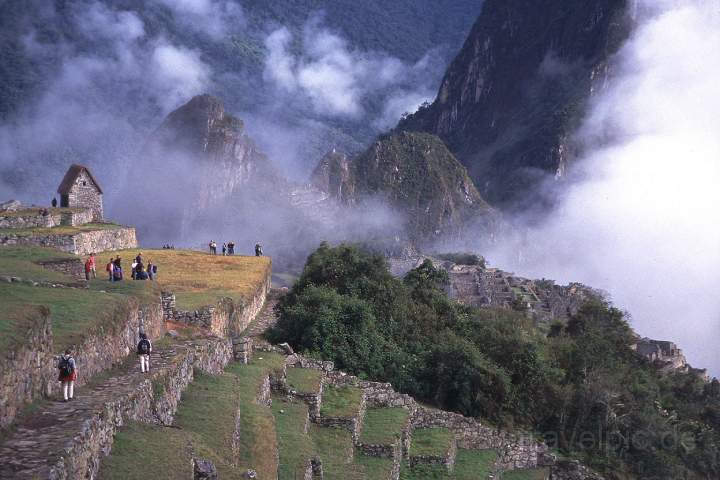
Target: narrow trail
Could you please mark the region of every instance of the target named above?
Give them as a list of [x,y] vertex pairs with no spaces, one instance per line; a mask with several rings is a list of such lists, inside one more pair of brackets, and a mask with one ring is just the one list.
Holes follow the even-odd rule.
[[[151,373],[142,374],[136,356],[132,354],[119,366],[92,379],[87,385],[75,389],[75,398],[69,402],[53,399],[44,400],[31,414],[21,415],[11,429],[0,438],[0,478],[7,479],[55,478],[52,472],[53,467],[64,461],[73,461],[67,455],[73,445],[93,431],[89,426],[96,419],[113,415],[121,422],[133,417],[132,408],[136,408],[137,404],[146,400],[147,392],[153,389],[155,380],[160,381],[187,364],[189,356],[204,344],[213,340],[201,338],[194,340],[176,340],[168,345],[157,341],[151,357]],[[283,290],[272,290],[268,296],[264,308],[245,332],[258,344],[267,343],[262,337],[263,332],[277,320],[274,314],[274,308]],[[82,376],[82,365],[78,365],[78,373]]]

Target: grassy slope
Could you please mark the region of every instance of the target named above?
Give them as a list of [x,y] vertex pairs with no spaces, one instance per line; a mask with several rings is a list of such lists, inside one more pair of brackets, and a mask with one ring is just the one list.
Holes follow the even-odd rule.
[[321,414],[325,416],[334,417],[351,417],[356,416],[360,407],[362,396],[362,390],[355,387],[337,387],[329,386],[323,390],[323,395],[321,407]]
[[371,480],[385,478],[392,467],[390,459],[378,459],[357,455],[352,458],[352,438],[350,432],[342,429],[326,428],[311,424],[308,433],[304,433],[305,421],[307,417],[307,406],[303,403],[290,403],[279,397],[273,399],[272,411],[275,416],[279,443],[280,460],[278,474],[279,480],[291,480],[301,477],[306,460],[316,455],[322,459],[325,478],[354,480],[365,479]]
[[369,444],[380,444],[385,445],[392,444],[400,435],[402,428],[406,423],[409,415],[409,411],[401,407],[393,408],[372,408],[367,410],[365,415],[363,428],[360,437],[361,442]]
[[[267,257],[228,256],[210,255],[202,252],[186,250],[159,250],[133,249],[111,253],[114,255],[120,255],[126,270],[137,254],[142,251],[145,264],[150,261],[158,267],[158,281],[164,290],[175,292],[178,308],[190,310],[213,304],[223,297],[229,297],[235,300],[248,299],[262,281],[267,277],[272,261]],[[103,266],[108,260],[101,256]]]
[[319,370],[306,368],[287,368],[287,384],[300,393],[317,393],[320,387],[321,373]]
[[[161,480],[178,478],[188,471],[192,454],[214,461],[221,479],[241,479],[248,468],[256,470],[259,478],[272,478],[277,468],[276,458],[277,446],[274,418],[268,408],[254,403],[255,394],[263,377],[272,369],[279,368],[284,360],[279,354],[268,353],[253,361],[251,365],[232,364],[222,376],[198,375],[183,395],[173,428],[145,425],[131,424],[119,430],[110,456],[102,460],[99,478],[138,480],[149,478]],[[241,410],[240,438],[241,450],[239,458],[234,458],[230,447],[235,425],[234,420],[238,405]]]
[[37,281],[62,282],[70,282],[76,280],[61,273],[46,269],[35,262],[78,258],[76,256],[53,249],[48,248],[32,247],[0,246],[0,276],[16,276],[31,279]]
[[452,439],[452,434],[447,428],[421,428],[414,431],[412,437],[412,441],[410,449],[410,455],[426,455],[443,456],[447,451]]

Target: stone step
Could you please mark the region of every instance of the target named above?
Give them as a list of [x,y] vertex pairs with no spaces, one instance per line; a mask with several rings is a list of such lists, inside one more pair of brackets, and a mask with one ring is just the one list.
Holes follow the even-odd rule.
[[322,426],[346,429],[352,433],[353,442],[357,443],[363,424],[366,408],[366,404],[363,390],[357,387],[348,385],[342,386],[326,385],[323,390],[319,417],[314,421]]
[[157,345],[151,357],[151,373],[141,374],[138,362],[133,358],[117,369],[76,390],[75,399],[69,402],[53,401],[44,402],[30,417],[20,419],[0,445],[0,478],[64,479],[93,478],[98,470],[101,455],[110,452],[116,428],[129,420],[167,425],[171,423],[182,393],[193,378],[194,367],[212,374],[220,373],[232,357],[232,344],[227,340],[206,338],[179,342],[163,347]]

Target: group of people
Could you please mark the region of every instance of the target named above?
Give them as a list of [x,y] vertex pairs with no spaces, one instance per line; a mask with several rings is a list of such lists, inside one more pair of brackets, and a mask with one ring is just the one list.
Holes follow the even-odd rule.
[[152,260],[149,258],[147,264],[145,264],[142,255],[141,251],[135,258],[133,264],[131,265],[132,269],[132,278],[135,280],[155,280],[157,273],[157,265],[153,264]]
[[[221,248],[222,256],[230,256],[235,254],[235,243],[231,241],[232,242],[223,243]],[[213,240],[211,240],[208,245],[209,247],[209,251],[211,255],[217,255],[217,243]],[[258,243],[256,243],[255,248],[255,256],[262,256],[263,254],[262,246]]]
[[[146,264],[143,259],[141,251],[135,258],[131,266],[131,278],[135,280],[157,280],[158,269],[157,265],[153,263],[150,258]],[[106,270],[110,282],[120,281],[123,280],[123,275],[122,260],[119,255],[114,259],[111,258],[106,266]],[[89,276],[87,268],[88,263],[86,261],[86,276],[89,281]],[[94,266],[94,253],[91,256]]]
[[162,249],[170,250],[174,250],[175,248],[175,246],[171,244],[163,244]]
[[[59,370],[58,381],[61,382],[64,403],[74,399],[74,385],[77,379],[78,374],[77,363],[72,354],[72,350],[68,349],[60,357],[57,364],[57,369]],[[136,350],[140,363],[140,369],[142,373],[149,373],[150,369],[150,358],[153,348],[150,340],[145,333],[140,332],[139,336],[140,338]]]
[[[229,256],[235,254],[235,243],[231,241],[222,244],[221,251],[223,256]],[[212,239],[209,244],[210,254],[217,255],[217,243]]]

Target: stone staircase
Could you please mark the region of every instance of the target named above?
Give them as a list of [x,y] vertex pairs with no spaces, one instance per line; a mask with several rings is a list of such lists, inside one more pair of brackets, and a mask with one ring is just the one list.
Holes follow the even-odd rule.
[[217,375],[232,358],[232,346],[229,341],[215,338],[204,338],[177,342],[164,346],[157,346],[151,357],[152,371],[148,374],[142,374],[134,357],[118,368],[75,390],[75,399],[69,402],[46,401],[29,416],[19,419],[0,446],[0,478],[39,478],[62,479],[93,478],[98,471],[101,455],[110,451],[116,429],[129,421],[135,421],[167,425],[171,423],[182,393],[193,378],[194,368]]

